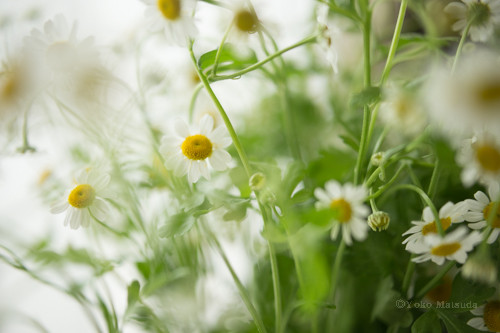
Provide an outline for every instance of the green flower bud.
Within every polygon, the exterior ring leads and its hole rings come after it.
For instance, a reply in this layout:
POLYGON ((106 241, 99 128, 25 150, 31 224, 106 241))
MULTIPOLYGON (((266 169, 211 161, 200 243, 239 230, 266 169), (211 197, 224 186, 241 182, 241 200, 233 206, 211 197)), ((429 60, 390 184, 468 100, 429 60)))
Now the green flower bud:
POLYGON ((390 217, 387 213, 382 211, 378 211, 371 214, 368 218, 368 224, 373 231, 382 231, 387 229, 390 223, 390 217))

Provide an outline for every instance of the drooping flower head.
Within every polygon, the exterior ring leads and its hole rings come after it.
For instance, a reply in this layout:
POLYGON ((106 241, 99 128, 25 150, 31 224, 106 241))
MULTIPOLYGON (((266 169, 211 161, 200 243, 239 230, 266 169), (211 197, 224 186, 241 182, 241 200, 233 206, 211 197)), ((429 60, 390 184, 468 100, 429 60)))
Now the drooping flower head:
POLYGON ((351 245, 353 236, 358 242, 363 240, 367 237, 368 226, 366 219, 369 213, 368 207, 363 204, 367 194, 366 188, 362 186, 355 186, 351 184, 340 185, 337 181, 332 180, 325 183, 325 189, 320 188, 316 188, 314 192, 315 196, 318 200, 315 205, 317 209, 330 209, 332 213, 332 217, 333 225, 331 233, 331 238, 335 240, 342 229, 342 237, 347 245, 351 245))
POLYGON ((160 149, 165 158, 165 164, 168 169, 173 170, 175 175, 180 177, 187 174, 189 182, 197 182, 202 175, 205 179, 210 179, 209 164, 215 171, 221 171, 227 169, 231 159, 231 155, 224 149, 231 144, 231 139, 227 136, 225 128, 221 126, 214 128, 214 121, 211 116, 205 115, 200 121, 198 126, 191 128, 182 120, 177 120, 174 127, 175 135, 164 137, 160 149))
POLYGON ((496 240, 500 234, 500 205, 498 201, 500 192, 498 183, 493 183, 489 186, 488 191, 489 197, 481 191, 476 192, 474 195, 475 200, 469 199, 465 201, 469 211, 464 215, 465 221, 472 222, 468 225, 471 229, 480 230, 487 227, 490 216, 492 216, 491 226, 493 229, 487 241, 490 244, 496 241, 496 240), (497 206, 496 213, 494 210, 496 205, 497 206))

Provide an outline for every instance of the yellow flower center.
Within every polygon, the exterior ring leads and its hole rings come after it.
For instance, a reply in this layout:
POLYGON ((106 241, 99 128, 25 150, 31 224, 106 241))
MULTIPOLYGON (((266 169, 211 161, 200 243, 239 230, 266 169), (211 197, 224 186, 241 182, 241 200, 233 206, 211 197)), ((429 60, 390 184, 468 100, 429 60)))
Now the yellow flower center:
MULTIPOLYGON (((500 228, 500 205, 499 203, 495 216, 493 217, 492 226, 492 227, 496 228, 500 228)), ((483 210, 483 215, 485 220, 488 221, 490 214, 491 211, 496 202, 490 202, 483 210)))
POLYGON ((251 12, 247 10, 240 10, 235 14, 235 18, 234 19, 236 27, 241 31, 249 33, 255 31, 258 21, 257 17, 251 12))
POLYGON ((488 105, 500 102, 500 81, 491 81, 489 82, 485 82, 479 86, 476 92, 476 96, 479 103, 484 105, 488 105))
POLYGON ((336 220, 341 223, 346 223, 350 221, 352 214, 352 210, 351 205, 347 201, 342 198, 338 199, 336 199, 331 201, 330 205, 330 209, 334 211, 336 220))
POLYGON ((95 198, 95 191, 93 187, 88 184, 80 184, 74 188, 71 192, 68 197, 68 203, 74 207, 79 208, 85 208, 91 205, 95 198))
POLYGON ((483 318, 486 326, 491 332, 499 332, 500 330, 500 301, 490 301, 485 305, 483 318))
POLYGON ((158 0, 157 5, 158 8, 164 17, 169 20, 173 21, 178 19, 181 15, 181 0, 158 0))
MULTIPOLYGON (((430 233, 437 233, 437 226, 435 221, 433 221, 423 226, 422 231, 422 235, 426 235, 430 233)), ((451 217, 441 218, 440 220, 443 231, 445 231, 450 227, 451 223, 451 217)))
POLYGON ((500 152, 493 146, 485 143, 478 145, 475 149, 476 157, 479 163, 484 170, 492 172, 496 172, 500 171, 500 152))
POLYGON ((2 99, 9 100, 15 99, 14 98, 17 93, 19 89, 19 81, 13 73, 4 73, 5 76, 6 74, 6 80, 5 78, 4 83, 1 87, 0 95, 2 99))
POLYGON ((190 136, 185 139, 181 146, 181 150, 186 157, 193 160, 203 160, 210 156, 213 150, 213 146, 210 140, 204 135, 199 134, 197 135, 190 136))
POLYGON ((432 248, 431 250, 431 254, 437 256, 445 257, 453 254, 461 248, 461 244, 457 242, 452 242, 454 243, 448 243, 442 244, 432 248))

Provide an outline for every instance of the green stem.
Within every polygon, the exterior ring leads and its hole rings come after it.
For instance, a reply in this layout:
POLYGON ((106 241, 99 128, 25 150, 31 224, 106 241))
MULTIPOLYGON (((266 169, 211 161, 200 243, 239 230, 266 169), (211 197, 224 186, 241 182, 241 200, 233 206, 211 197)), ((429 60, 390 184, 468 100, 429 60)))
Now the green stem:
POLYGON ((306 38, 292 45, 281 50, 276 52, 268 57, 244 69, 229 75, 211 76, 208 77, 208 80, 213 81, 217 81, 237 78, 247 73, 260 68, 262 66, 272 60, 289 51, 293 49, 312 42, 316 42, 317 36, 315 35, 306 38))
POLYGON ((216 248, 224 262, 230 273, 237 287, 241 297, 252 317, 257 328, 260 333, 265 333, 267 332, 260 316, 252 303, 248 294, 244 286, 234 270, 223 249, 216 237, 209 228, 205 228, 210 237, 215 245, 216 248))
POLYGON ((380 85, 382 85, 387 79, 392 68, 392 65, 398 44, 402 29, 405 15, 408 2, 408 0, 402 0, 401 3, 395 29, 389 52, 386 63, 381 78, 380 85))
POLYGON ((331 294, 334 301, 335 295, 340 269, 341 264, 345 248, 345 243, 343 238, 342 238, 338 247, 334 263, 334 265, 332 273, 332 290, 331 294))
POLYGON ((277 260, 276 253, 274 246, 269 240, 268 242, 268 246, 271 266, 272 272, 273 285, 274 295, 275 319, 275 333, 282 333, 282 310, 281 295, 281 291, 279 277, 277 260))
POLYGON ((454 59, 451 72, 454 73, 460 56, 466 39, 471 26, 471 22, 469 22, 466 26, 462 34, 456 53, 454 59))
POLYGON ((436 194, 437 187, 440 173, 440 164, 439 159, 436 155, 436 160, 434 166, 433 172, 431 178, 428 188, 427 192, 429 197, 433 199, 435 194, 436 194))
POLYGON ((228 26, 224 34, 218 49, 217 50, 213 67, 212 72, 213 75, 216 76, 217 71, 223 47, 226 40, 233 25, 233 21, 231 21, 231 22, 228 26))
POLYGON ((412 261, 414 255, 412 255, 408 263, 403 280, 402 289, 402 293, 403 297, 407 297, 407 295, 411 280, 414 272, 415 266, 415 262, 412 261))
POLYGON ((249 179, 251 175, 251 168, 248 159, 231 122, 225 111, 211 87, 206 76, 202 73, 197 64, 197 62, 192 49, 193 44, 190 42, 189 52, 194 65, 195 69, 207 92, 211 98, 213 102, 217 108, 221 116, 232 139, 234 145, 237 151, 246 173, 249 179))
MULTIPOLYGON (((381 195, 383 193, 394 183, 405 166, 405 164, 402 164, 397 170, 396 172, 390 180, 380 188, 373 194, 370 195, 366 198, 369 200, 374 199, 381 195)), ((377 172, 377 170, 382 170, 379 168, 372 174, 372 178, 377 172)))
POLYGON ((416 296, 417 300, 423 297, 424 296, 438 284, 443 277, 451 268, 455 266, 455 261, 449 261, 438 274, 434 276, 434 278, 425 285, 416 296))
POLYGON ((198 84, 195 88, 192 95, 189 106, 189 112, 188 116, 190 121, 192 121, 194 112, 194 107, 196 102, 197 96, 198 98, 199 93, 203 87, 203 85, 202 84, 198 84))

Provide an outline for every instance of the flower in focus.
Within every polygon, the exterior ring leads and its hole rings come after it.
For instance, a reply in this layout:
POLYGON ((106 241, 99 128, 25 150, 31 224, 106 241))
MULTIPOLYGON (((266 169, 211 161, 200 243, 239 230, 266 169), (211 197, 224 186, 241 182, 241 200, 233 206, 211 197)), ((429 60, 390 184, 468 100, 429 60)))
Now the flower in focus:
MULTIPOLYGON (((402 235, 404 236, 411 235, 402 242, 406 245, 406 249, 410 251, 413 248, 419 248, 423 246, 425 237, 432 234, 436 235, 438 233, 435 219, 430 207, 425 207, 422 216, 424 221, 412 221, 413 226, 402 235)), ((466 207, 463 202, 455 204, 448 202, 439 210, 439 218, 444 232, 454 223, 464 222, 464 215, 466 211, 466 207)))
POLYGON ((469 23, 470 25, 470 36, 472 41, 481 42, 487 41, 494 31, 494 26, 500 22, 500 0, 462 0, 462 2, 452 2, 445 7, 445 11, 456 18, 457 20, 452 27, 454 31, 463 31, 469 23))
POLYGON ((470 139, 464 140, 464 141, 457 155, 457 163, 462 166, 463 170, 461 175, 462 181, 466 186, 470 186, 478 180, 486 184, 500 181, 500 141, 495 137, 484 132, 470 139))
POLYGON ((471 319, 466 323, 470 326, 482 331, 500 332, 500 301, 495 300, 487 302, 486 304, 480 306, 475 309, 471 310, 471 313, 479 317, 476 317, 471 319))
POLYGON ((368 227, 366 220, 370 210, 363 203, 367 195, 366 189, 362 186, 354 186, 351 184, 340 185, 337 181, 332 180, 325 183, 325 189, 320 188, 316 188, 314 192, 315 196, 318 200, 315 205, 316 209, 329 209, 333 214, 334 225, 331 231, 331 238, 336 239, 340 230, 342 229, 342 237, 347 245, 351 245, 353 236, 356 240, 361 241, 365 239, 367 235, 368 227))
POLYGON ((469 222, 473 222, 468 225, 471 229, 479 230, 488 227, 488 221, 490 214, 495 214, 492 218, 491 226, 493 229, 487 241, 490 244, 494 242, 498 237, 500 233, 500 204, 498 203, 500 191, 498 183, 492 183, 488 189, 489 199, 486 194, 481 191, 478 191, 474 194, 475 200, 471 199, 467 199, 465 202, 469 211, 464 215, 464 219, 469 222), (491 210, 497 205, 496 213, 491 210))
POLYGON ((216 128, 213 127, 214 119, 208 115, 206 115, 200 120, 198 128, 190 129, 184 121, 178 120, 175 124, 175 136, 171 137, 164 137, 160 149, 165 158, 165 164, 167 168, 173 170, 175 175, 179 177, 183 176, 187 173, 189 182, 197 182, 202 175, 205 179, 210 179, 209 165, 218 172, 227 169, 231 159, 231 155, 224 149, 231 144, 231 140, 227 135, 224 127, 220 126, 216 128))
POLYGON ((424 93, 427 100, 429 116, 440 125, 442 130, 449 135, 451 139, 462 139, 464 135, 469 136, 476 132, 485 131, 494 133, 500 130, 500 82, 500 59, 497 54, 481 51, 466 55, 456 68, 454 74, 450 74, 448 68, 442 68, 434 73, 428 83, 424 93))
POLYGON ((186 45, 189 38, 195 35, 197 32, 192 15, 196 2, 193 0, 141 0, 148 6, 145 13, 150 23, 150 29, 153 31, 164 31, 168 39, 172 40, 176 44, 182 46, 186 45))
POLYGON ((368 224, 373 231, 381 231, 385 230, 389 227, 390 221, 390 217, 388 213, 382 211, 378 211, 373 213, 368 217, 368 224))
POLYGON ((474 231, 469 234, 468 235, 466 227, 461 227, 443 237, 436 234, 431 234, 424 238, 424 242, 419 243, 407 249, 409 251, 416 254, 420 254, 420 256, 413 258, 412 261, 419 263, 431 260, 438 265, 442 265, 447 260, 453 260, 463 264, 467 258, 467 252, 470 252, 474 247, 476 245, 482 241, 482 237, 478 232, 474 231))
POLYGON ((106 189, 111 177, 107 174, 101 173, 93 169, 87 169, 82 171, 75 179, 75 185, 71 190, 66 193, 65 198, 51 207, 51 213, 58 214, 67 211, 64 223, 65 226, 69 225, 73 229, 77 229, 81 226, 88 227, 92 218, 95 218, 100 221, 105 219, 109 211, 109 207, 105 199, 111 197, 111 193, 106 189))

